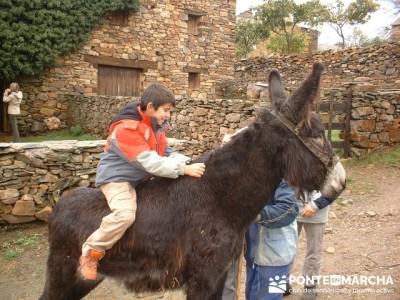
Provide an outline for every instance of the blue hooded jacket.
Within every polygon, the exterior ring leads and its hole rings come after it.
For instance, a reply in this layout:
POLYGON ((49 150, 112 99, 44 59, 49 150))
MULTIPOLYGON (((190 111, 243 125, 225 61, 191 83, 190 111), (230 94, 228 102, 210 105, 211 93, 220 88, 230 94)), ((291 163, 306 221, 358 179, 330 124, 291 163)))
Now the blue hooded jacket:
POLYGON ((265 266, 282 266, 292 263, 297 250, 297 227, 296 220, 299 210, 294 190, 288 185, 286 181, 282 180, 276 190, 272 199, 263 209, 260 214, 261 220, 251 225, 246 235, 246 259, 247 263, 265 266))

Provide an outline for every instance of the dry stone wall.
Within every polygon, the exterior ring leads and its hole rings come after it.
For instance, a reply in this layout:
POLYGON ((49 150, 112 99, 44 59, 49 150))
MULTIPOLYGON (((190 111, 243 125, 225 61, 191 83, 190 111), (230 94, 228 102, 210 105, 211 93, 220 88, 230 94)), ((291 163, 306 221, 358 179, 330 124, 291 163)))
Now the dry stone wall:
POLYGON ((116 25, 112 16, 104 18, 103 22, 93 32, 88 42, 76 52, 61 58, 50 68, 38 77, 24 79, 20 82, 24 97, 20 127, 23 132, 39 132, 47 129, 43 120, 50 117, 56 117, 61 120, 61 127, 67 126, 68 100, 69 95, 80 95, 91 96, 98 95, 98 65, 136 66, 143 71, 140 76, 140 89, 155 81, 164 83, 177 95, 189 95, 194 98, 205 99, 214 97, 216 81, 232 79, 234 74, 234 47, 235 1, 218 0, 212 1, 142 0, 139 11, 130 13, 126 23, 116 25), (189 90, 188 72, 200 72, 200 86, 189 90), (197 20, 197 33, 190 33, 189 17, 197 20))
POLYGON ((54 203, 58 201, 62 192, 70 187, 81 186, 93 186, 99 156, 104 147, 104 141, 64 141, 62 142, 24 143, 0 143, 0 223, 23 223, 38 220, 47 221, 49 214, 54 203))
MULTIPOLYGON (((0 223, 16 223, 47 219, 53 204, 57 202, 62 192, 76 186, 93 186, 97 164, 104 145, 104 141, 73 141, 19 144, 0 144, 0 223)), ((171 118, 172 130, 168 136, 189 141, 189 144, 179 145, 175 148, 190 156, 195 157, 207 151, 220 146, 222 136, 245 126, 254 119, 257 109, 268 104, 264 102, 235 99, 194 100, 189 98, 181 98, 171 118)), ((357 155, 362 155, 383 145, 389 145, 400 142, 400 91, 383 92, 371 89, 367 86, 353 86, 352 98, 351 133, 352 152, 357 155)), ((75 102, 74 119, 86 129, 96 128, 95 133, 105 136, 111 116, 132 99, 118 97, 107 99, 98 96, 90 97, 80 96, 70 100, 75 102)), ((343 101, 347 98, 346 90, 335 89, 334 94, 343 101)), ((325 97, 329 97, 330 91, 324 91, 325 97)))
POLYGON ((353 154, 360 156, 373 150, 380 147, 400 143, 400 90, 394 91, 381 91, 377 90, 373 91, 364 91, 355 87, 352 99, 351 128, 351 133, 350 138, 353 154))
MULTIPOLYGON (((30 222, 36 220, 47 220, 53 204, 58 201, 62 192, 76 186, 93 186, 99 156, 103 149, 105 141, 74 141, 31 143, 26 144, 0 143, 0 223, 17 223, 30 222)), ((169 136, 190 141, 186 144, 179 144, 173 147, 179 151, 193 157, 220 146, 222 136, 226 133, 233 133, 236 129, 246 126, 254 117, 256 108, 264 104, 251 101, 239 100, 204 100, 180 99, 177 104, 176 110, 171 119, 172 129, 169 136)), ((132 99, 116 97, 107 101, 102 97, 83 97, 77 97, 87 105, 78 102, 74 116, 84 128, 96 128, 96 133, 103 134, 107 131, 109 121, 114 113, 132 99)))
POLYGON ((324 64, 325 68, 325 72, 323 78, 322 87, 329 88, 338 88, 343 87, 343 84, 348 82, 367 81, 372 85, 382 90, 387 88, 392 89, 400 89, 400 42, 395 42, 363 48, 351 48, 335 51, 331 50, 308 54, 302 54, 282 56, 274 56, 262 58, 252 58, 239 61, 235 64, 235 80, 231 82, 221 82, 219 91, 221 97, 225 94, 246 97, 247 86, 259 82, 266 82, 269 71, 273 68, 277 68, 280 71, 289 90, 291 90, 299 84, 310 71, 313 63, 318 61, 324 64))
MULTIPOLYGON (((187 150, 189 155, 196 155, 213 148, 218 145, 221 136, 227 132, 231 132, 246 125, 255 116, 255 109, 261 105, 266 104, 257 100, 253 101, 237 99, 216 99, 206 100, 186 98, 181 98, 177 100, 176 107, 172 114, 171 120, 172 130, 169 135, 175 138, 193 141, 197 141, 197 146, 187 150)), ((132 98, 122 97, 107 97, 97 96, 91 97, 77 96, 70 98, 71 116, 75 124, 79 124, 84 130, 101 136, 106 137, 110 121, 115 114, 124 106, 128 103, 132 102, 132 98)))

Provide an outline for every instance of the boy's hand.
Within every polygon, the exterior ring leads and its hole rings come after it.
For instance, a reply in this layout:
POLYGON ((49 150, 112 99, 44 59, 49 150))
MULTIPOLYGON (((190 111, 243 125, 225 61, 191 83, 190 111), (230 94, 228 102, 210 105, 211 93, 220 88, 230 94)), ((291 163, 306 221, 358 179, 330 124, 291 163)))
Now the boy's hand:
POLYGON ((317 211, 313 208, 312 208, 310 204, 306 204, 302 211, 301 210, 301 215, 305 217, 311 217, 315 215, 317 211))
POLYGON ((204 174, 205 170, 205 164, 203 163, 193 163, 195 164, 187 165, 184 168, 184 174, 192 177, 196 177, 199 178, 204 174))

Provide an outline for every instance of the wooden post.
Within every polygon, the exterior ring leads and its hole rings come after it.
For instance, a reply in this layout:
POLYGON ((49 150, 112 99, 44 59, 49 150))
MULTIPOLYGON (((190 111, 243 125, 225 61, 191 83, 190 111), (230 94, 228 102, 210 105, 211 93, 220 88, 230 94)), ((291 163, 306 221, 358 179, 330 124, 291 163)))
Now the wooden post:
POLYGON ((344 157, 347 158, 351 156, 350 134, 351 130, 350 120, 351 120, 352 105, 353 89, 353 85, 349 85, 347 89, 346 106, 345 110, 346 114, 345 120, 344 141, 344 157))
POLYGON ((328 139, 332 144, 332 126, 334 115, 334 90, 331 90, 330 96, 329 99, 329 105, 328 122, 328 139))

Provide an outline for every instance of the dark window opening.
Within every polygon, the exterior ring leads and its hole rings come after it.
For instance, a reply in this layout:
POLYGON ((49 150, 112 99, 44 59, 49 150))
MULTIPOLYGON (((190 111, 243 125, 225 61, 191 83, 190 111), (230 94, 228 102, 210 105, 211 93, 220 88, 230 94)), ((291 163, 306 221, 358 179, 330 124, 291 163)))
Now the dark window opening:
POLYGON ((193 15, 189 14, 188 17, 188 32, 189 34, 198 35, 199 33, 199 28, 201 17, 202 16, 197 15, 193 15))
POLYGON ((110 15, 110 20, 111 24, 120 26, 124 26, 128 25, 129 13, 129 11, 127 10, 119 10, 112 12, 110 15))
POLYGON ((6 88, 8 88, 9 82, 8 82, 4 80, 0 79, 0 94, 1 98, 0 105, 0 132, 4 132, 8 131, 8 122, 7 107, 6 103, 3 102, 3 95, 6 88))
POLYGON ((188 73, 189 89, 192 90, 196 90, 200 88, 200 73, 188 73))

